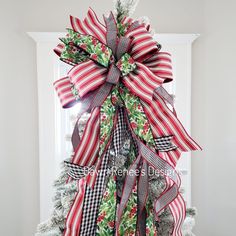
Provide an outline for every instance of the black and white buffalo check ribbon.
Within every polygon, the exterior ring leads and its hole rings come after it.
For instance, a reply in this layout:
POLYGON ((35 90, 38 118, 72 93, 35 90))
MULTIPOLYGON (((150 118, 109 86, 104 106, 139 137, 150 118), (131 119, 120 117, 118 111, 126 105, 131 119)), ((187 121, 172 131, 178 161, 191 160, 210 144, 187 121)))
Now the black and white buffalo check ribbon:
POLYGON ((98 174, 94 188, 92 189, 88 187, 86 189, 84 201, 83 206, 83 214, 80 231, 81 236, 96 236, 96 222, 98 214, 100 204, 103 194, 105 187, 106 182, 107 174, 109 174, 108 169, 108 163, 110 155, 110 151, 113 149, 116 155, 118 152, 119 148, 121 148, 125 138, 126 127, 124 119, 123 110, 119 108, 117 123, 113 133, 112 141, 105 154, 102 160, 100 170, 98 174))
POLYGON ((178 146, 176 146, 172 143, 173 135, 168 135, 170 136, 165 136, 159 137, 155 139, 156 149, 161 152, 165 152, 172 151, 178 148, 176 147, 178 146))
POLYGON ((76 180, 80 179, 84 177, 90 173, 95 170, 95 166, 81 166, 74 164, 70 162, 64 161, 65 165, 68 169, 68 175, 74 179, 76 180))

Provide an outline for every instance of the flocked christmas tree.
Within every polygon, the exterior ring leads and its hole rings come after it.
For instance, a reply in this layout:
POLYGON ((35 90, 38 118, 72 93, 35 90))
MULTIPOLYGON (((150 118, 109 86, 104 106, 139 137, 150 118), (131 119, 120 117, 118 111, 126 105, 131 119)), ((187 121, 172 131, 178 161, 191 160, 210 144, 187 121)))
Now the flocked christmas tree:
POLYGON ((81 105, 72 138, 74 151, 71 158, 63 162, 61 174, 55 182, 54 208, 50 219, 38 225, 36 236, 79 236, 86 236, 95 235, 106 236, 115 235, 166 236, 193 235, 191 231, 194 224, 195 209, 185 209, 185 203, 180 192, 180 178, 175 169, 178 160, 182 152, 201 149, 187 133, 177 118, 174 108, 170 110, 169 105, 173 106, 173 99, 161 85, 172 80, 171 58, 169 53, 161 51, 161 46, 152 38, 152 31, 146 17, 136 20, 129 18, 137 4, 137 0, 116 0, 115 5, 115 11, 104 18, 104 23, 100 22, 94 11, 90 9, 83 21, 71 16, 71 23, 72 27, 54 50, 62 61, 72 66, 67 76, 55 82, 55 87, 63 107, 67 109, 80 101, 81 105), (83 118, 86 113, 88 118, 83 118))

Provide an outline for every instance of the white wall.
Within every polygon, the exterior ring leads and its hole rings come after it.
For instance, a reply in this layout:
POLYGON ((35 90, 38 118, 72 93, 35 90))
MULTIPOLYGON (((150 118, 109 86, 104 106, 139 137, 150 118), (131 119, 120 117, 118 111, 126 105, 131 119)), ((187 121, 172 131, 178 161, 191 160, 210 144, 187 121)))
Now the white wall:
POLYGON ((234 181, 236 177, 236 157, 235 153, 236 141, 236 126, 235 122, 236 118, 236 91, 235 93, 236 83, 235 71, 236 65, 236 30, 235 26, 236 20, 236 2, 232 0, 221 1, 219 0, 207 0, 204 5, 204 24, 202 30, 202 36, 195 46, 193 80, 193 107, 193 133, 201 142, 204 149, 204 153, 197 153, 193 155, 193 202, 198 207, 199 213, 197 231, 197 235, 202 236, 230 236, 235 235, 236 190, 234 181))
MULTIPOLYGON (((233 71, 236 66, 235 53, 236 32, 235 27, 236 16, 234 12, 236 7, 235 1, 231 0, 174 0, 140 0, 135 16, 148 15, 156 31, 162 33, 202 33, 201 37, 195 44, 193 50, 193 100, 192 104, 193 114, 192 128, 194 137, 203 145, 204 152, 193 154, 193 202, 199 210, 199 216, 197 220, 196 235, 201 236, 230 236, 235 235, 233 229, 236 192, 232 181, 236 175, 234 171, 236 160, 233 155, 236 142, 235 132, 236 128, 234 121, 236 117, 235 107, 236 95, 234 91, 236 84, 233 71)), ((112 0, 72 0, 66 1, 58 0, 42 1, 26 0, 16 1, 10 0, 6 1, 0 0, 0 27, 1 31, 0 46, 0 137, 1 162, 0 167, 0 182, 2 190, 0 196, 0 227, 1 235, 12 236, 32 236, 39 219, 38 164, 38 144, 36 63, 35 46, 32 40, 26 35, 26 31, 63 31, 69 24, 68 14, 76 15, 82 17, 88 6, 92 6, 99 14, 106 12, 112 8, 112 0)))

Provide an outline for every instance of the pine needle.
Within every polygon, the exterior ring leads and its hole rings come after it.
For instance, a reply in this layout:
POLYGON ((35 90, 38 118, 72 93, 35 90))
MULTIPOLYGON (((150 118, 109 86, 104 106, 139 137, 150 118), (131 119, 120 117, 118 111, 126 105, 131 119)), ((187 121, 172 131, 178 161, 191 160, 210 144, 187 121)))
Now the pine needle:
POLYGON ((136 8, 139 1, 140 0, 116 0, 114 1, 115 5, 115 12, 117 19, 118 23, 119 22, 125 17, 128 17, 132 15, 134 12, 136 8))

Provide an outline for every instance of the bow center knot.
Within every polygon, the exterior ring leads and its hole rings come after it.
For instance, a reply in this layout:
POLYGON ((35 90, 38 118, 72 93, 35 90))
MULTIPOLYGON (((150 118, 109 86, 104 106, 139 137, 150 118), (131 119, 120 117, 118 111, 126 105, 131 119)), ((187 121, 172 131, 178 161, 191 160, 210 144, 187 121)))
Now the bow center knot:
POLYGON ((106 81, 107 82, 115 85, 118 84, 121 73, 121 72, 115 64, 114 63, 110 65, 106 81))
POLYGON ((112 63, 110 63, 108 74, 106 81, 107 82, 115 85, 119 82, 119 78, 127 75, 136 69, 136 64, 133 58, 127 53, 126 53, 115 63, 114 55, 111 60, 112 63))

